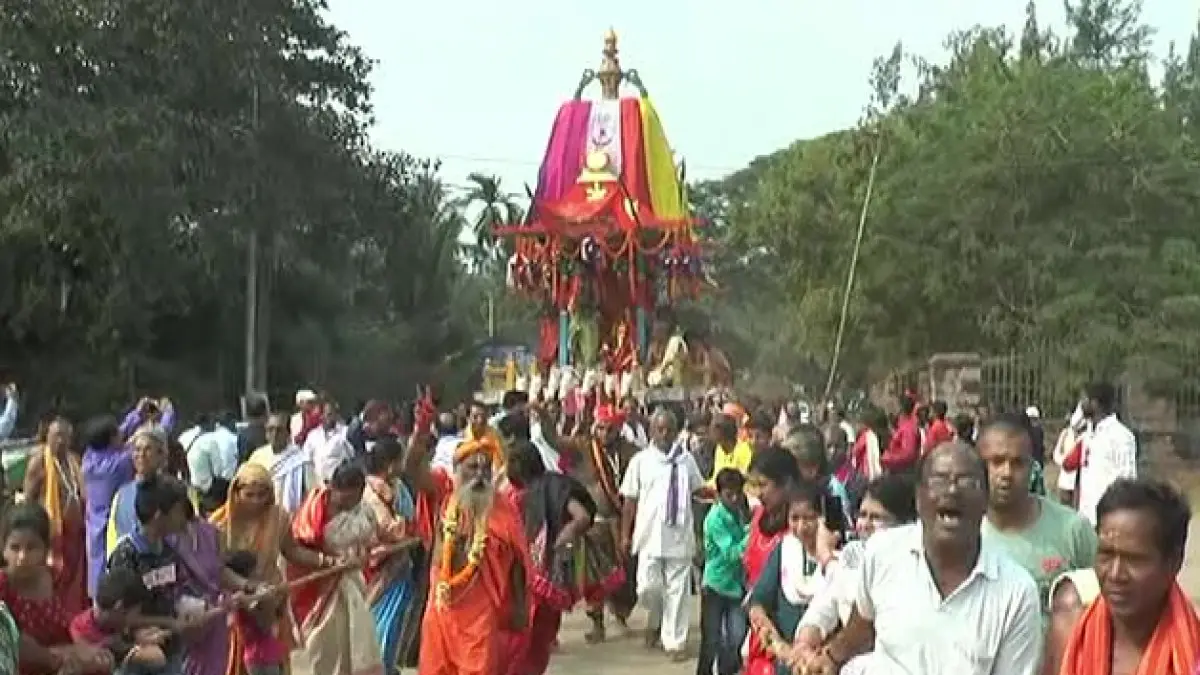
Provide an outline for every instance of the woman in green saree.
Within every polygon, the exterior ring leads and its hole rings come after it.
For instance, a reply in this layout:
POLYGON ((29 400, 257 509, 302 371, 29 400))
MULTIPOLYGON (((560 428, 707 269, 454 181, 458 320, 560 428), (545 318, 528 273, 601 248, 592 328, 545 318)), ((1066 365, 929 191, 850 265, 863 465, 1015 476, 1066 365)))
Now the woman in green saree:
POLYGON ((817 537, 820 525, 823 489, 815 483, 804 481, 791 487, 787 495, 788 507, 788 530, 770 554, 749 595, 748 601, 750 625, 764 650, 750 657, 745 672, 749 675, 790 675, 791 668, 778 657, 790 648, 791 640, 802 617, 812 599, 825 583, 817 557, 817 537))

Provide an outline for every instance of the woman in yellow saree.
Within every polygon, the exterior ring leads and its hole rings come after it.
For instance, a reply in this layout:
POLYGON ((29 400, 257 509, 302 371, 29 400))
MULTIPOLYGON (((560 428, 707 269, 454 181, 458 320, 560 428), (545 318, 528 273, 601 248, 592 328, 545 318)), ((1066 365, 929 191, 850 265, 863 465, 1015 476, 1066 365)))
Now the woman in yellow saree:
MULTIPOLYGON (((321 553, 300 546, 293 540, 288 515, 275 504, 274 487, 270 473, 261 465, 247 462, 239 468, 230 486, 226 503, 211 515, 210 520, 222 534, 226 551, 254 551, 257 561, 255 580, 274 586, 285 581, 280 559, 312 567, 318 567, 327 562, 321 553)), ((244 648, 238 629, 231 628, 227 675, 246 675, 246 669, 242 659, 244 648)), ((275 628, 277 636, 289 647, 293 644, 293 627, 290 609, 285 612, 275 628)))

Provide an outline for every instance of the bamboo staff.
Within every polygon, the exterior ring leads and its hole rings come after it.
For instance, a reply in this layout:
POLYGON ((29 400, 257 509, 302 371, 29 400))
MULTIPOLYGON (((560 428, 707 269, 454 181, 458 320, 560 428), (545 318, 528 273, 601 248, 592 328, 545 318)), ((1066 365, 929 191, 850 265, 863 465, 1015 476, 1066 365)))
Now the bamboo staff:
MULTIPOLYGON (((287 592, 291 592, 296 589, 363 566, 363 560, 352 560, 317 570, 311 573, 288 582, 267 587, 252 595, 250 599, 257 600, 271 595, 287 592)), ((398 542, 376 549, 376 556, 383 558, 389 557, 397 553, 410 549, 420 542, 419 537, 408 537, 398 542)), ((235 605, 215 607, 207 610, 198 617, 198 622, 205 623, 235 609, 235 605)))
POLYGON ((883 139, 882 125, 877 136, 865 194, 860 213, 857 231, 843 296, 837 332, 826 386, 824 392, 823 400, 829 400, 837 372, 855 277, 870 204, 872 199, 878 164, 880 159, 883 139))

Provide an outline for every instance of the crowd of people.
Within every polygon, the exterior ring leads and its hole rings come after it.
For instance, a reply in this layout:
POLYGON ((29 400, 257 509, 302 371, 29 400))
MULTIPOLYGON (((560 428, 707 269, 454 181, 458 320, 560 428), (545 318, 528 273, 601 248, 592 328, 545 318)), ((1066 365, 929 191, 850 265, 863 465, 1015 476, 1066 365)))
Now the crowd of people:
MULTIPOLYGON (((429 392, 402 410, 374 400, 346 418, 330 397, 300 390, 294 411, 269 413, 265 401, 249 401, 244 421, 225 415, 200 415, 176 436, 176 412, 169 399, 142 399, 123 418, 97 417, 77 431, 67 418, 44 420, 15 501, 4 515, 0 603, 0 672, 27 675, 122 673, 213 675, 378 675, 415 667, 419 675, 543 675, 554 658, 563 614, 579 609, 589 618, 588 644, 628 632, 634 607, 645 608, 644 646, 675 662, 695 660, 697 675, 883 675, 898 674, 1193 675, 1200 670, 1200 618, 1178 581, 1191 513, 1185 499, 1169 484, 1137 476, 1137 441, 1116 416, 1113 387, 1095 383, 1048 455, 1037 409, 949 418, 946 403, 901 396, 894 417, 873 408, 854 418, 828 406, 813 420, 797 404, 768 405, 727 395, 646 410, 637 399, 592 403, 564 413, 559 404, 508 391, 497 411, 477 402, 441 409, 429 392), (1047 494, 1041 470, 1047 460, 1060 465, 1056 495, 1047 494), (694 600, 700 603, 700 639, 688 640, 694 600)), ((0 431, 10 432, 17 414, 17 390, 9 386, 0 431)))

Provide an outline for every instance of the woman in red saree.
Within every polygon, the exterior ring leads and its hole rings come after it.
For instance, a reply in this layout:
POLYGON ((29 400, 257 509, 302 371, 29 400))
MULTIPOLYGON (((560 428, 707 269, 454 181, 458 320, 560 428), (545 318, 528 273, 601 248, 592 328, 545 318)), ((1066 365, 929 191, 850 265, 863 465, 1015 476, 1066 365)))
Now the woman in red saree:
POLYGON ((48 514, 51 524, 51 540, 50 563, 56 577, 56 593, 69 613, 75 614, 87 607, 87 583, 86 534, 81 461, 70 449, 73 432, 70 422, 62 418, 56 418, 48 425, 44 445, 30 457, 23 487, 24 496, 28 502, 41 504, 48 514))
POLYGON ((15 507, 6 514, 4 531, 3 556, 5 567, 0 573, 0 603, 7 606, 20 631, 18 675, 50 675, 63 672, 91 674, 112 672, 115 665, 112 655, 104 648, 72 644, 70 624, 75 615, 58 592, 59 585, 57 576, 47 563, 51 540, 51 522, 45 510, 37 503, 25 503, 15 507))
MULTIPOLYGON (((293 654, 291 675, 383 675, 384 668, 373 617, 367 599, 367 588, 360 565, 293 589, 291 600, 298 631, 299 644, 293 654)), ((298 545, 321 552, 320 561, 323 566, 337 558, 344 563, 364 562, 376 540, 377 523, 369 508, 362 503, 365 480, 364 472, 356 465, 348 462, 337 467, 328 485, 313 491, 295 516, 292 525, 292 537, 298 545)), ((314 569, 288 564, 288 580, 293 581, 312 573, 314 569)))
MULTIPOLYGON (((787 502, 786 495, 789 488, 800 481, 799 467, 792 455, 782 448, 772 447, 755 455, 749 467, 747 487, 753 489, 759 496, 760 504, 753 508, 749 539, 743 560, 748 588, 752 588, 762 573, 768 559, 787 531, 787 502)), ((745 674, 750 675, 774 675, 776 658, 764 648, 752 630, 748 639, 745 674)))

